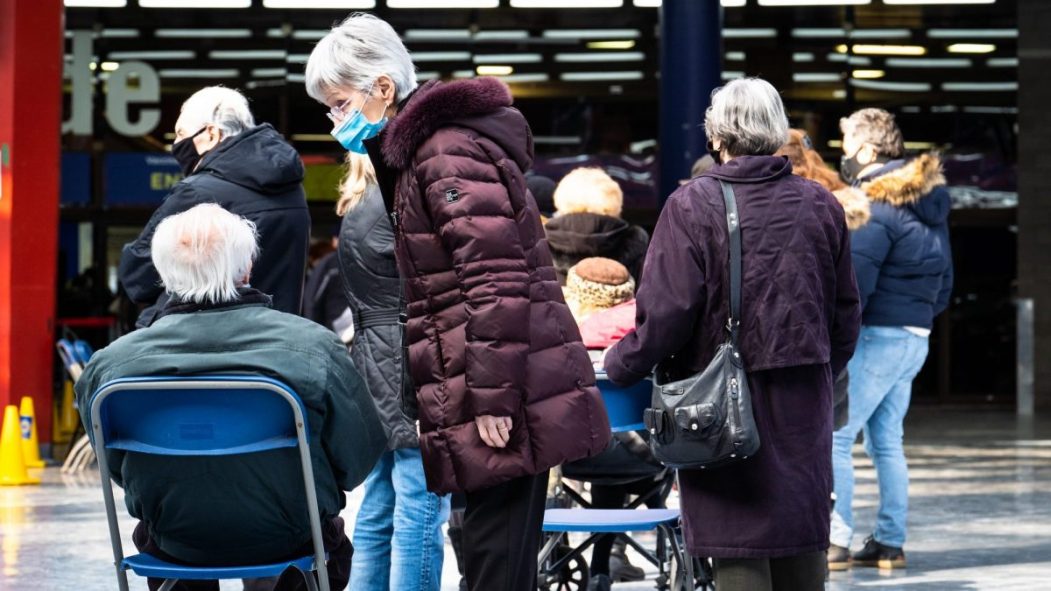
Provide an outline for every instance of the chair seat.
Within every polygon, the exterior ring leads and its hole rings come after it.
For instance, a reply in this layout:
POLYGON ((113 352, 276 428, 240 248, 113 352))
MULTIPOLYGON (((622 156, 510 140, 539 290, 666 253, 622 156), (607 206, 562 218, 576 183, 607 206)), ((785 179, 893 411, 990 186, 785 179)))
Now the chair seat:
POLYGON ((550 509, 545 512, 543 530, 547 532, 582 532, 605 533, 622 533, 636 531, 650 531, 661 525, 676 525, 680 516, 680 511, 672 509, 649 509, 645 510, 625 509, 550 509))
POLYGON ((289 567, 295 567, 302 571, 307 572, 315 570, 313 556, 307 556, 291 561, 259 565, 237 566, 189 566, 166 562, 146 552, 123 559, 122 566, 124 570, 131 570, 140 576, 167 579, 192 580, 226 580, 231 579, 276 577, 289 567))

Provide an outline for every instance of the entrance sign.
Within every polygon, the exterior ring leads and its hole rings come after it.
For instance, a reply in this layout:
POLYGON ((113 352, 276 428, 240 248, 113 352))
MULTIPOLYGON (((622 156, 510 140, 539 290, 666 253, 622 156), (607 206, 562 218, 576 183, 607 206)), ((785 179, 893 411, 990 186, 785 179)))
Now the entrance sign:
MULTIPOLYGON (((160 120, 160 109, 140 108, 137 120, 131 121, 128 107, 132 104, 157 104, 160 98, 159 78, 155 70, 148 64, 138 61, 122 62, 116 70, 110 73, 107 83, 105 114, 107 122, 116 133, 127 136, 140 136, 153 132, 160 120)), ((67 62, 67 75, 72 81, 70 118, 62 124, 61 132, 77 135, 93 135, 93 106, 94 92, 91 66, 93 62, 93 31, 73 31, 72 36, 72 62, 67 62)))

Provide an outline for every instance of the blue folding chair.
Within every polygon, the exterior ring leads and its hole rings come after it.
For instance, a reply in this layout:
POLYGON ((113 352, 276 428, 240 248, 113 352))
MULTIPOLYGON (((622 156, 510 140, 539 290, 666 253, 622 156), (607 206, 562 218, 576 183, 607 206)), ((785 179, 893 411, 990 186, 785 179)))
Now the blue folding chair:
POLYGON ((241 565, 197 567, 166 562, 146 553, 125 558, 119 532, 110 472, 105 453, 97 453, 109 528, 120 591, 128 591, 127 569, 140 576, 166 579, 160 591, 169 591, 180 580, 216 580, 275 577, 291 567, 303 572, 309 591, 318 591, 311 572, 317 573, 321 591, 329 591, 318 506, 310 457, 305 407, 296 393, 279 381, 263 377, 215 375, 210 376, 171 378, 124 378, 105 383, 91 398, 90 413, 95 450, 121 450, 126 452, 172 456, 226 456, 286 448, 298 448, 308 507, 314 554, 290 561, 259 565, 241 565))
MULTIPOLYGON (((662 590, 694 591, 694 563, 687 556, 681 543, 680 511, 673 509, 608 509, 574 508, 570 509, 547 509, 542 530, 549 535, 539 557, 539 579, 541 588, 558 589, 587 588, 588 572, 586 568, 573 570, 571 564, 583 565, 582 554, 604 534, 657 531, 656 551, 644 548, 632 538, 625 536, 627 543, 658 568, 657 588, 662 590), (571 532, 592 533, 582 544, 556 557, 556 549, 563 545, 564 538, 571 532)), ((597 373, 598 381, 613 433, 644 430, 643 415, 651 399, 652 384, 647 380, 626 389, 610 382, 604 373, 597 373)))
POLYGON ((73 342, 65 338, 60 338, 56 343, 56 349, 64 367, 67 371, 74 382, 78 379, 86 362, 81 362, 76 351, 75 351, 73 342))
POLYGON ((80 339, 78 339, 73 342, 73 351, 75 358, 82 366, 86 366, 92 356, 94 351, 89 343, 80 339))

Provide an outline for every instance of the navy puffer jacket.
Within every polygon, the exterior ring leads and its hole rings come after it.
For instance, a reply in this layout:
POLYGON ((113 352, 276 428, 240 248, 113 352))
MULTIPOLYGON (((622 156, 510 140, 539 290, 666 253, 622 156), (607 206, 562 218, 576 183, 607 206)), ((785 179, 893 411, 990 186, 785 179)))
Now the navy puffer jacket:
POLYGON ((888 163, 860 185, 871 201, 871 220, 855 232, 852 239, 852 256, 863 309, 863 326, 907 326, 931 328, 934 318, 947 308, 953 281, 953 269, 947 220, 952 206, 939 160, 935 155, 927 154, 909 161, 897 160, 888 163))

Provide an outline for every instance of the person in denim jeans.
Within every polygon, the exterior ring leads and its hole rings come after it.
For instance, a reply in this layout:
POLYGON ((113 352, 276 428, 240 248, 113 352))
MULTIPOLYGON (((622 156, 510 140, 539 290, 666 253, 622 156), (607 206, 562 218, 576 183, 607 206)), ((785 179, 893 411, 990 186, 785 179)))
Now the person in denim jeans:
POLYGON ((910 402, 912 383, 926 360, 933 319, 948 306, 953 278, 947 220, 951 205, 939 159, 931 153, 906 161, 902 135, 890 113, 877 109, 864 109, 841 121, 844 154, 840 171, 845 181, 864 190, 871 203, 871 220, 852 234, 852 255, 862 306, 862 330, 853 359, 849 362, 849 422, 833 435, 833 473, 836 498, 830 533, 829 568, 838 571, 853 565, 903 569, 906 564, 904 548, 908 507, 908 472, 903 446, 903 424, 910 402), (865 450, 875 465, 879 487, 879 506, 876 527, 860 552, 849 554, 854 525, 852 510, 854 478, 851 450, 859 432, 864 432, 865 450))
POLYGON ((387 216, 369 156, 352 152, 347 155, 347 174, 340 189, 337 213, 343 216, 337 253, 347 299, 354 318, 354 335, 351 344, 351 358, 364 376, 388 435, 388 448, 365 481, 365 494, 357 516, 353 537, 354 552, 349 587, 352 591, 439 591, 445 550, 441 526, 449 517, 449 497, 428 493, 415 423, 415 397, 406 371, 402 342, 403 336, 401 282, 395 261, 393 228, 387 216))

